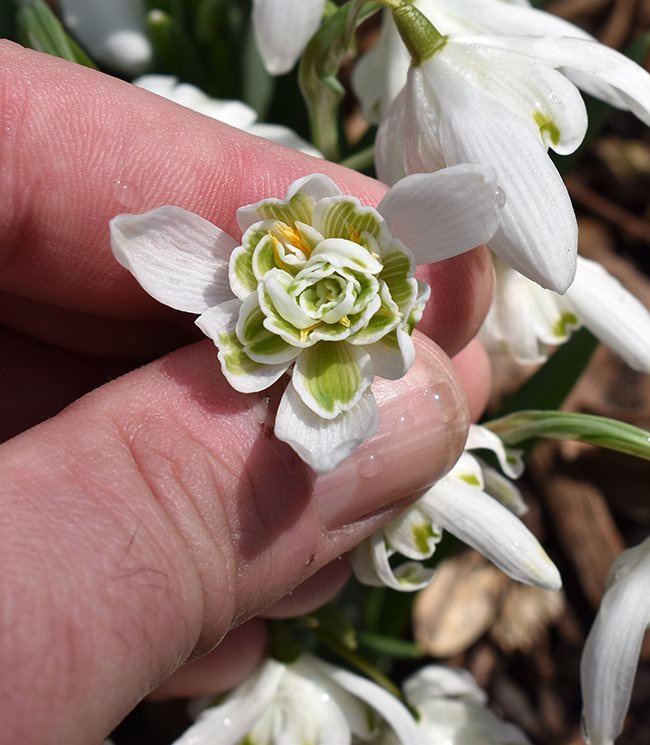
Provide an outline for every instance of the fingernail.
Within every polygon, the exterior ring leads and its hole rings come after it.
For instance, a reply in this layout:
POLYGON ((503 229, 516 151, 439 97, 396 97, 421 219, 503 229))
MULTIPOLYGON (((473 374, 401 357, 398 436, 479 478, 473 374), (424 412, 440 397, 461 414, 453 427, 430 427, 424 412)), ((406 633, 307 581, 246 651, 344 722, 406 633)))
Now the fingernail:
POLYGON ((418 336, 416 358, 409 372, 400 380, 392 381, 376 378, 372 388, 379 405, 379 425, 376 435, 364 443, 333 472, 313 477, 313 488, 325 525, 330 529, 340 527, 429 486, 445 474, 455 463, 465 443, 469 421, 467 405, 464 393, 447 356, 431 341, 418 336))

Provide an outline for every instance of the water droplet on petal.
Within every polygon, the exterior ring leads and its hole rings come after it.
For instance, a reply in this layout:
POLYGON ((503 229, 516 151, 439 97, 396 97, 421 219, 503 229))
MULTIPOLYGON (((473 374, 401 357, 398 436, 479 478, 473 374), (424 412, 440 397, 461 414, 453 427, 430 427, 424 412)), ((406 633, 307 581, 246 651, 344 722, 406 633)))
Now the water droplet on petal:
POLYGON ((363 456, 363 457, 359 463, 358 470, 360 476, 364 478, 372 478, 378 475, 383 469, 383 460, 377 453, 370 453, 363 456))
POLYGON ((505 193, 501 188, 497 188, 495 195, 495 206, 500 209, 501 209, 505 206, 507 198, 505 193))

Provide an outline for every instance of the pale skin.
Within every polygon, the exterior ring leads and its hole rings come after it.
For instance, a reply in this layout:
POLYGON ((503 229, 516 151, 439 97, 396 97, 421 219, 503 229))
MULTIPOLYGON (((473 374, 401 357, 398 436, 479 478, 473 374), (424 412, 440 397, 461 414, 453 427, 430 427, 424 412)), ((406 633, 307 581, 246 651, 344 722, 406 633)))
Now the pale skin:
POLYGON ((268 428, 282 385, 261 394, 236 394, 220 375, 213 345, 194 330, 192 317, 163 308, 146 295, 110 254, 107 224, 112 216, 173 203, 197 212, 236 237, 235 208, 269 196, 281 196, 294 179, 319 170, 368 204, 377 204, 386 187, 360 175, 249 136, 97 73, 0 41, 0 312, 2 436, 9 439, 0 448, 0 717, 6 742, 84 744, 99 742, 144 695, 191 695, 227 689, 250 671, 265 652, 265 617, 284 617, 308 611, 326 601, 347 579, 347 562, 336 559, 395 515, 401 506, 450 468, 462 448, 468 422, 484 407, 490 381, 485 354, 472 339, 486 311, 493 283, 488 255, 480 249, 423 271, 433 293, 417 336, 418 357, 409 375, 397 382, 376 381, 374 388, 380 407, 380 432, 333 473, 317 477, 268 428), (383 464, 378 474, 363 476, 368 459, 383 464))

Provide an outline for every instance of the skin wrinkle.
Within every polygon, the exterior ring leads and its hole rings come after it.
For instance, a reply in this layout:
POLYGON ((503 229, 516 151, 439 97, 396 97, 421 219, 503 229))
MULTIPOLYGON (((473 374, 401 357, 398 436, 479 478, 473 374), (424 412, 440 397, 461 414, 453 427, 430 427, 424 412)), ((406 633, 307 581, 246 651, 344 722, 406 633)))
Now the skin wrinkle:
MULTIPOLYGON (((226 528, 227 520, 219 530, 214 519, 209 520, 200 505, 206 503, 206 496, 196 494, 196 486, 188 483, 186 475, 178 469, 187 470, 197 461, 194 451, 188 458, 188 445, 208 462, 212 487, 208 486, 205 492, 213 497, 223 492, 218 478, 215 482, 214 468, 219 468, 219 464, 211 464, 213 455, 176 423, 181 432, 170 433, 170 418, 164 421, 162 433, 157 424, 162 418, 155 416, 143 422, 116 422, 116 428, 127 450, 133 466, 152 498, 160 508, 186 551, 198 583, 202 600, 201 609, 196 611, 201 620, 200 627, 191 631, 193 642, 187 654, 203 644, 204 629, 229 628, 233 621, 237 569, 234 557, 236 552, 231 532, 226 528), (210 590, 212 581, 210 569, 200 557, 213 557, 213 562, 220 566, 218 591, 210 590), (185 456, 181 465, 179 451, 174 449, 173 444, 177 439, 185 456)), ((220 507, 220 499, 209 499, 209 506, 213 509, 220 507)), ((221 640, 210 638, 209 649, 221 640)))

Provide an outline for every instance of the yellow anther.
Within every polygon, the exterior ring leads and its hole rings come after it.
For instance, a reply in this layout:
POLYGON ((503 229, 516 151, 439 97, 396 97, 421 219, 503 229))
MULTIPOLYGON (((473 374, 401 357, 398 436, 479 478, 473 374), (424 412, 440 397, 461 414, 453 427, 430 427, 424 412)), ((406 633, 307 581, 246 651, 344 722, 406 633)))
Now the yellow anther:
POLYGON ((272 234, 286 246, 287 243, 298 249, 308 258, 311 253, 311 248, 305 241, 301 234, 297 229, 279 221, 274 224, 272 234))
POLYGON ((348 317, 347 316, 343 316, 340 320, 339 318, 339 323, 345 327, 345 328, 349 328, 350 326, 350 321, 348 317))
POLYGON ((301 342, 307 341, 310 333, 317 328, 324 324, 321 320, 315 324, 309 327, 300 330, 300 338, 301 342))
POLYGON ((361 244, 362 237, 360 232, 353 226, 348 224, 347 227, 349 235, 349 239, 354 243, 361 244))
POLYGON ((280 255, 279 248, 280 243, 274 234, 270 234, 273 242, 273 254, 276 266, 281 269, 288 272, 289 268, 283 261, 280 255))

